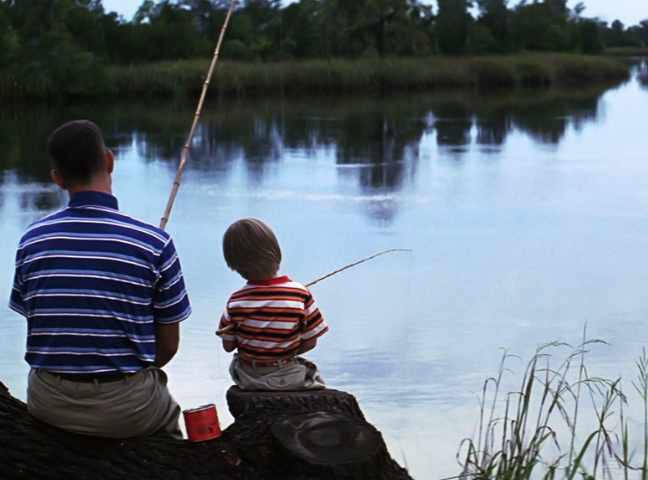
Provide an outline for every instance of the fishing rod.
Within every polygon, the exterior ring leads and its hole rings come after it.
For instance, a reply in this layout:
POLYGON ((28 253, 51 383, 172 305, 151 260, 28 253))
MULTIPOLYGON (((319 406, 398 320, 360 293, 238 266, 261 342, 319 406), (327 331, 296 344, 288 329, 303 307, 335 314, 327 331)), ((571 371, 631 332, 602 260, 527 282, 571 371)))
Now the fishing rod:
POLYGON ((220 52, 225 35, 237 2, 237 0, 231 0, 230 5, 219 35, 212 59, 203 86, 202 90, 187 139, 182 149, 180 161, 165 210, 160 222, 160 228, 165 229, 170 217, 181 182, 187 160, 188 155, 197 126, 200 119, 210 83, 217 63, 220 56, 220 52))
MULTIPOLYGON (((412 252, 412 249, 390 249, 382 251, 370 256, 354 262, 337 269, 312 281, 305 285, 308 288, 342 272, 350 269, 384 255, 400 252, 412 252)), ((231 325, 216 331, 216 336, 221 336, 231 331, 235 328, 235 325, 231 325)))

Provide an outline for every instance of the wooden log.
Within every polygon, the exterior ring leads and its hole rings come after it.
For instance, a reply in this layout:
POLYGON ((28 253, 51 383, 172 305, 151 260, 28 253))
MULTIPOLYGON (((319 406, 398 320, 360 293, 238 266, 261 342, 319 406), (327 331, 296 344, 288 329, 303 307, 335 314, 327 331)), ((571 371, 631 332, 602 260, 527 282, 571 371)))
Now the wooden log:
POLYGON ((24 403, 5 393, 0 383, 0 479, 80 479, 113 480, 128 478, 144 479, 277 480, 314 480, 347 479, 406 480, 411 478, 389 455, 381 437, 376 451, 370 460, 341 465, 314 465, 295 456, 279 443, 271 431, 278 419, 321 412, 342 416, 354 422, 366 422, 354 397, 346 393, 329 390, 307 393, 242 393, 232 390, 227 394, 230 406, 237 420, 216 440, 198 444, 158 436, 127 440, 109 440, 71 434, 46 425, 30 416, 24 403))

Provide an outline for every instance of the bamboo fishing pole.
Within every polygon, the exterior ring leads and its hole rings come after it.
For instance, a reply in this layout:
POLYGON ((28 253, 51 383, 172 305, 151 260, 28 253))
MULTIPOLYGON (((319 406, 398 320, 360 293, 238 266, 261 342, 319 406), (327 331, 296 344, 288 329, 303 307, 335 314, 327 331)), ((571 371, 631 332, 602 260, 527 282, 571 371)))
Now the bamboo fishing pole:
POLYGON ((211 62, 203 85, 202 90, 187 139, 182 149, 180 162, 175 177, 165 210, 160 222, 160 228, 165 229, 168 223, 181 182, 187 160, 188 155, 198 123, 200 119, 210 83, 217 63, 219 58, 222 45, 230 20, 238 0, 231 0, 229 8, 220 32, 211 62))
MULTIPOLYGON (((390 249, 388 250, 382 251, 370 256, 354 262, 337 269, 312 281, 305 285, 308 288, 342 272, 372 260, 378 257, 389 254, 399 252, 411 252, 411 249, 390 249)), ((235 325, 231 325, 216 331, 216 336, 221 336, 231 331, 235 328, 235 325)))

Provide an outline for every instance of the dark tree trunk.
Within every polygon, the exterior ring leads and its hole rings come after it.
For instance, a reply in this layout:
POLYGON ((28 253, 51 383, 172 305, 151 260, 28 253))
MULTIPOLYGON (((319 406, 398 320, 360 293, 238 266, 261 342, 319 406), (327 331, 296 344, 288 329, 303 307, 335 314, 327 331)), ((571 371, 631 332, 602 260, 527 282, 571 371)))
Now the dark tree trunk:
POLYGON ((130 478, 136 479, 283 480, 320 480, 340 479, 407 480, 411 477, 392 460, 380 435, 373 458, 342 465, 313 464, 296 457, 279 443, 272 433, 272 427, 278 419, 323 411, 369 427, 354 397, 346 393, 331 390, 309 393, 243 393, 234 388, 228 392, 228 402, 236 420, 218 440, 197 444, 175 440, 162 436, 120 441, 100 439, 70 434, 48 426, 36 420, 28 414, 25 404, 10 396, 0 383, 0 479, 87 479, 106 480, 130 478))

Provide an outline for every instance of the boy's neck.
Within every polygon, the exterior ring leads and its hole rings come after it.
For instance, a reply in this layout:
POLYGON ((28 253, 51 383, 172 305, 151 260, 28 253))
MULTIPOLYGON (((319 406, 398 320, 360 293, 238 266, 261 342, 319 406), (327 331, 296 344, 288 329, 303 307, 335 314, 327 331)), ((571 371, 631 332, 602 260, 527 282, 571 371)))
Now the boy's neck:
POLYGON ((268 285, 284 283, 290 281, 289 276, 275 274, 274 276, 262 280, 252 279, 248 279, 248 284, 257 285, 268 285))

